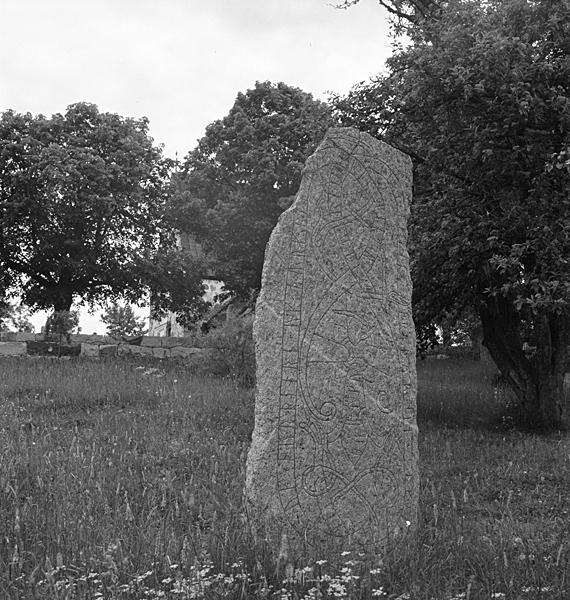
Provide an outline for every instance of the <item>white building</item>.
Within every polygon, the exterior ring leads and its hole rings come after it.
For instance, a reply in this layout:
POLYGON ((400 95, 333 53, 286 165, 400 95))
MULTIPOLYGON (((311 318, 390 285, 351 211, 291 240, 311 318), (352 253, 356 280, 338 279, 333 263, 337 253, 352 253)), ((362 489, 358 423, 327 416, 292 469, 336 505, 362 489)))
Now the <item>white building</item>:
MULTIPOLYGON (((175 314, 170 312, 162 319, 157 321, 149 317, 149 330, 148 335, 152 336, 169 337, 183 337, 191 333, 181 325, 177 323, 175 314)), ((178 236, 178 243, 181 248, 187 251, 195 258, 203 258, 203 252, 194 235, 182 232, 178 236)), ((215 296, 220 294, 224 283, 214 278, 208 278, 203 280, 205 291, 203 298, 207 301, 213 303, 215 296)))

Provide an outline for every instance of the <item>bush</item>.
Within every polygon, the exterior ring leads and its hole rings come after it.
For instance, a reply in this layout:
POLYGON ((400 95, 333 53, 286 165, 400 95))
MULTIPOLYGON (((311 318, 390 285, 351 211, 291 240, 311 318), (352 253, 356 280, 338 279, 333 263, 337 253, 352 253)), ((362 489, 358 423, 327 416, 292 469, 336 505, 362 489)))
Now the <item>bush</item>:
POLYGON ((225 323, 212 329, 207 333, 200 334, 196 340, 196 346, 212 349, 213 353, 209 353, 206 359, 207 363, 202 365, 202 369, 212 376, 229 378, 245 386, 251 387, 255 385, 255 372, 256 368, 253 338, 253 313, 242 316, 229 316, 225 323))
POLYGON ((128 337, 141 336, 146 334, 147 330, 145 326, 146 320, 144 317, 138 318, 133 309, 129 304, 122 306, 115 302, 107 306, 105 311, 101 317, 101 321, 106 324, 107 334, 113 336, 123 336, 128 337))
POLYGON ((58 334, 61 336, 68 336, 74 332, 78 326, 79 320, 79 315, 78 311, 55 311, 46 319, 45 330, 45 334, 58 334))

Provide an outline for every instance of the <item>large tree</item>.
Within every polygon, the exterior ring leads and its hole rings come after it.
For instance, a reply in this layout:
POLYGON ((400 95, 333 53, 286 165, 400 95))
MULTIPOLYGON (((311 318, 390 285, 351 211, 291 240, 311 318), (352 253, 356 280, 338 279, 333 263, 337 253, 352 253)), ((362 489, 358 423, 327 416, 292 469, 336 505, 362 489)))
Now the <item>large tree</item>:
POLYGON ((178 192, 172 200, 171 215, 178 228, 194 234, 205 253, 211 273, 224 282, 227 290, 244 296, 259 288, 266 244, 281 212, 290 205, 299 187, 304 162, 314 151, 333 121, 328 106, 299 89, 282 83, 257 82, 254 88, 239 94, 228 115, 208 126, 196 149, 189 153, 177 178, 178 192))
POLYGON ((407 48, 398 50, 387 62, 387 74, 355 88, 346 98, 336 98, 336 107, 344 123, 362 128, 409 154, 415 161, 414 196, 410 234, 416 324, 422 326, 449 312, 474 309, 482 320, 484 342, 500 370, 509 382, 535 425, 568 429, 570 425, 570 398, 563 392, 570 334, 570 0, 449 0, 437 14, 407 29, 412 41, 407 48), (529 345, 537 347, 534 356, 523 350, 529 345))
POLYGON ((2 292, 20 296, 24 304, 35 309, 69 310, 75 300, 91 303, 100 303, 109 299, 125 298, 133 302, 141 300, 147 292, 159 286, 163 307, 170 307, 171 292, 184 288, 189 298, 198 299, 202 293, 200 278, 180 267, 170 225, 165 224, 164 211, 168 195, 171 163, 148 135, 148 119, 123 118, 117 114, 103 113, 93 104, 80 103, 69 106, 65 115, 56 114, 49 118, 6 111, 0 117, 0 275, 3 285, 2 292))

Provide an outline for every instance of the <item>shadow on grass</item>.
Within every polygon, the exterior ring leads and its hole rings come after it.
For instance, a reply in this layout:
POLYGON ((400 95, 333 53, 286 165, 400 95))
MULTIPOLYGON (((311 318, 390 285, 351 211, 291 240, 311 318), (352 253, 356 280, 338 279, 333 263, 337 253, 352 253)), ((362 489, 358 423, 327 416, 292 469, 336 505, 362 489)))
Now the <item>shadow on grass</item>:
POLYGON ((493 385, 493 378, 497 371, 495 366, 467 359, 457 358, 442 361, 430 360, 418 361, 417 367, 418 375, 418 396, 417 401, 418 411, 417 415, 419 423, 431 423, 450 428, 501 429, 510 427, 509 409, 513 406, 515 399, 514 394, 505 387, 497 387, 493 385))

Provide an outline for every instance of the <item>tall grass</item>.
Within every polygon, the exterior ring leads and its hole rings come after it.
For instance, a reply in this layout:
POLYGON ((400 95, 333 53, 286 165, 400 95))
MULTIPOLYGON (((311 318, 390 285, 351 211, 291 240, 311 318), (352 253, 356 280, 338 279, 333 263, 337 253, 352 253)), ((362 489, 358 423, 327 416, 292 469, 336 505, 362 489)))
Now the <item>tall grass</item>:
POLYGON ((262 539, 253 538, 242 502, 245 462, 253 424, 253 392, 227 379, 198 377, 182 365, 151 363, 3 359, 0 371, 0 598, 292 598, 349 598, 372 597, 447 600, 454 598, 569 598, 570 565, 570 443, 566 438, 528 436, 499 426, 504 402, 490 384, 492 373, 476 363, 434 362, 420 364, 418 404, 421 481, 420 524, 417 535, 372 565, 348 553, 340 570, 326 563, 327 557, 313 565, 285 565, 277 572, 276 556, 262 539))
POLYGON ((417 366, 419 387, 418 392, 418 419, 450 426, 477 426, 488 427, 503 421, 514 401, 514 395, 505 387, 492 385, 497 371, 492 363, 482 363, 466 359, 451 359, 449 360, 429 360, 419 361, 417 366))
POLYGON ((108 573, 114 583, 149 569, 162 574, 168 571, 168 561, 193 565, 195 559, 205 553, 224 564, 228 550, 244 532, 233 525, 239 521, 244 465, 251 430, 253 405, 252 394, 229 382, 196 379, 189 373, 121 362, 109 363, 42 361, 3 361, 4 378, 0 390, 0 489, 2 529, 7 533, 0 540, 0 571, 8 573, 12 586, 29 578, 37 567, 44 568, 46 558, 76 567, 85 578, 91 572, 108 573))

